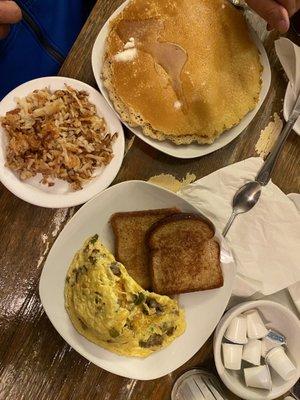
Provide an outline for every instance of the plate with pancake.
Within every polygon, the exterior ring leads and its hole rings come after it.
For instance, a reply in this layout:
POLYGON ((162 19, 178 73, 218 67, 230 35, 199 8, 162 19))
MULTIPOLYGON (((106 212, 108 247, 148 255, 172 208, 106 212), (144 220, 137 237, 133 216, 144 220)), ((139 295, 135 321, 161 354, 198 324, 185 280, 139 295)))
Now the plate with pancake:
POLYGON ((118 114, 121 120, 132 132, 149 145, 169 155, 180 158, 194 158, 206 155, 223 147, 232 141, 249 125, 261 106, 269 90, 271 78, 271 71, 267 55, 263 45, 254 30, 248 25, 241 14, 227 0, 194 0, 188 3, 177 0, 147 0, 146 5, 140 0, 131 0, 124 3, 109 19, 103 27, 94 44, 92 55, 92 67, 97 84, 107 101, 118 114))
POLYGON ((236 269, 234 261, 225 241, 215 230, 211 222, 194 207, 176 194, 143 181, 128 181, 109 188, 87 203, 77 212, 64 228, 50 251, 41 275, 39 289, 41 301, 50 320, 61 336, 82 356, 105 370, 128 378, 144 380, 155 379, 170 373, 188 361, 203 345, 212 333, 223 313, 231 295, 236 269), (147 256, 140 246, 140 235, 146 225, 151 226, 145 237, 151 248, 154 276, 154 288, 149 288, 149 276, 142 271, 134 259, 142 260, 147 256), (191 246, 193 234, 202 240, 210 247, 202 251, 197 241, 191 246), (150 329, 155 332, 146 341, 139 339, 148 331, 147 319, 152 319, 150 329), (204 268, 197 283, 194 278, 200 263, 204 268), (108 305, 118 306, 118 311, 112 318, 108 305), (174 261, 175 247, 177 256, 177 268, 183 267, 176 272, 174 261), (171 263, 178 278, 175 286, 172 272, 171 263), (182 233, 181 239, 173 231, 179 227, 182 233), (205 252, 208 263, 199 261, 205 252), (161 251, 167 246, 173 246, 170 252, 161 251), (91 293, 96 296, 90 303, 88 297, 91 293), (130 302, 129 314, 124 304, 130 302), (186 223, 193 229, 186 230, 186 223), (132 240, 132 232, 137 240, 132 240), (183 291, 191 292, 175 295, 183 291), (178 325, 170 326, 170 321, 178 325), (120 329, 119 322, 122 326, 122 335, 120 329))

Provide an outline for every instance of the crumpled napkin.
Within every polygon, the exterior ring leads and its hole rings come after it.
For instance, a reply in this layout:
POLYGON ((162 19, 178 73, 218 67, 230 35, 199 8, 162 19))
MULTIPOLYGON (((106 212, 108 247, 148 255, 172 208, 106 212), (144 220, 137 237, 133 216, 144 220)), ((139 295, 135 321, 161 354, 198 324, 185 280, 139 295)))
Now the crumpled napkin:
MULTIPOLYGON (((257 205, 247 213, 238 216, 232 226, 227 236, 228 241, 236 261, 238 274, 233 294, 242 297, 247 297, 257 292, 266 295, 274 293, 300 281, 300 257, 299 253, 300 235, 300 214, 295 205, 276 185, 271 182, 263 188, 261 197, 257 205)), ((222 231, 232 211, 232 200, 236 191, 248 181, 254 179, 263 162, 262 158, 250 158, 219 170, 197 181, 182 189, 179 194, 196 207, 213 222, 218 230, 222 231)))
MULTIPOLYGON (((300 313, 300 281, 299 281, 288 288, 290 295, 299 313, 300 313)), ((300 216, 300 194, 293 193, 288 195, 288 197, 293 201, 295 205, 298 210, 300 216)), ((300 259, 300 254, 299 257, 300 259)))
POLYGON ((300 47, 295 44, 287 38, 279 38, 275 43, 275 49, 278 57, 282 65, 291 84, 292 89, 294 97, 293 102, 294 104, 297 97, 300 92, 300 47))

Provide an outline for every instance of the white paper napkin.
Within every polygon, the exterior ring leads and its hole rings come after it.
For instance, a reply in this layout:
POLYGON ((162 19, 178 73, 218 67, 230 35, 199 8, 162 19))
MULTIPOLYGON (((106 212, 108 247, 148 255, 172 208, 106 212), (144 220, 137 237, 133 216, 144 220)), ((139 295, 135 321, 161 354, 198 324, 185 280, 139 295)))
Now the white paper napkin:
POLYGON ((293 42, 286 38, 279 38, 275 43, 275 49, 278 57, 282 65, 291 84, 294 96, 294 103, 296 98, 300 91, 300 47, 294 44, 293 42))
MULTIPOLYGON (((270 182, 263 190, 258 204, 249 212, 237 217, 227 237, 237 263, 238 277, 234 295, 248 297, 257 291, 265 295, 274 293, 300 281, 300 214, 295 205, 276 185, 270 182)), ((264 161, 259 158, 251 158, 221 169, 197 181, 183 189, 180 194, 195 206, 213 222, 218 230, 222 231, 232 211, 231 204, 235 192, 249 180, 253 180, 264 161)))
MULTIPOLYGON (((299 281, 288 288, 290 295, 299 313, 300 313, 300 281, 299 281)), ((289 194, 288 196, 294 203, 300 214, 300 194, 291 193, 293 194, 289 194)), ((300 253, 300 249, 299 248, 299 253, 300 253)), ((299 260, 300 258, 300 254, 299 255, 299 260)), ((300 243, 299 246, 300 248, 300 243)))

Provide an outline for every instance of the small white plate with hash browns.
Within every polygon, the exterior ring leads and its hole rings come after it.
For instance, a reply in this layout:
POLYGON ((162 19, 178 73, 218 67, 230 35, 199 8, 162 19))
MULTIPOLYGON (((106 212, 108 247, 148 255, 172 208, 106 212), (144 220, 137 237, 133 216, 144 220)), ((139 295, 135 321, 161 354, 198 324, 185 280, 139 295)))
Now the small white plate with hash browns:
POLYGON ((33 80, 21 85, 8 94, 0 103, 0 179, 4 186, 18 197, 32 204, 44 207, 55 208, 70 207, 84 203, 109 186, 117 174, 121 166, 124 154, 124 133, 118 118, 98 91, 84 83, 70 78, 60 77, 46 77, 33 80))

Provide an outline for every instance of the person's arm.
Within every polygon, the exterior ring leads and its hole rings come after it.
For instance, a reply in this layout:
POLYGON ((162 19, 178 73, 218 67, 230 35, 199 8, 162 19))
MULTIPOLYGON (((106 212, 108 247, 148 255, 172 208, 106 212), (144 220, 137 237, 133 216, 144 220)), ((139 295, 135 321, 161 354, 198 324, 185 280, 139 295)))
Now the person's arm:
POLYGON ((285 33, 288 31, 290 24, 289 18, 297 12, 300 8, 300 0, 246 0, 249 6, 268 22, 268 27, 271 29, 276 29, 281 33, 285 33))
POLYGON ((8 34, 10 25, 19 22, 22 18, 22 14, 20 9, 17 4, 13 1, 9 0, 0 0, 0 39, 2 39, 8 34))

